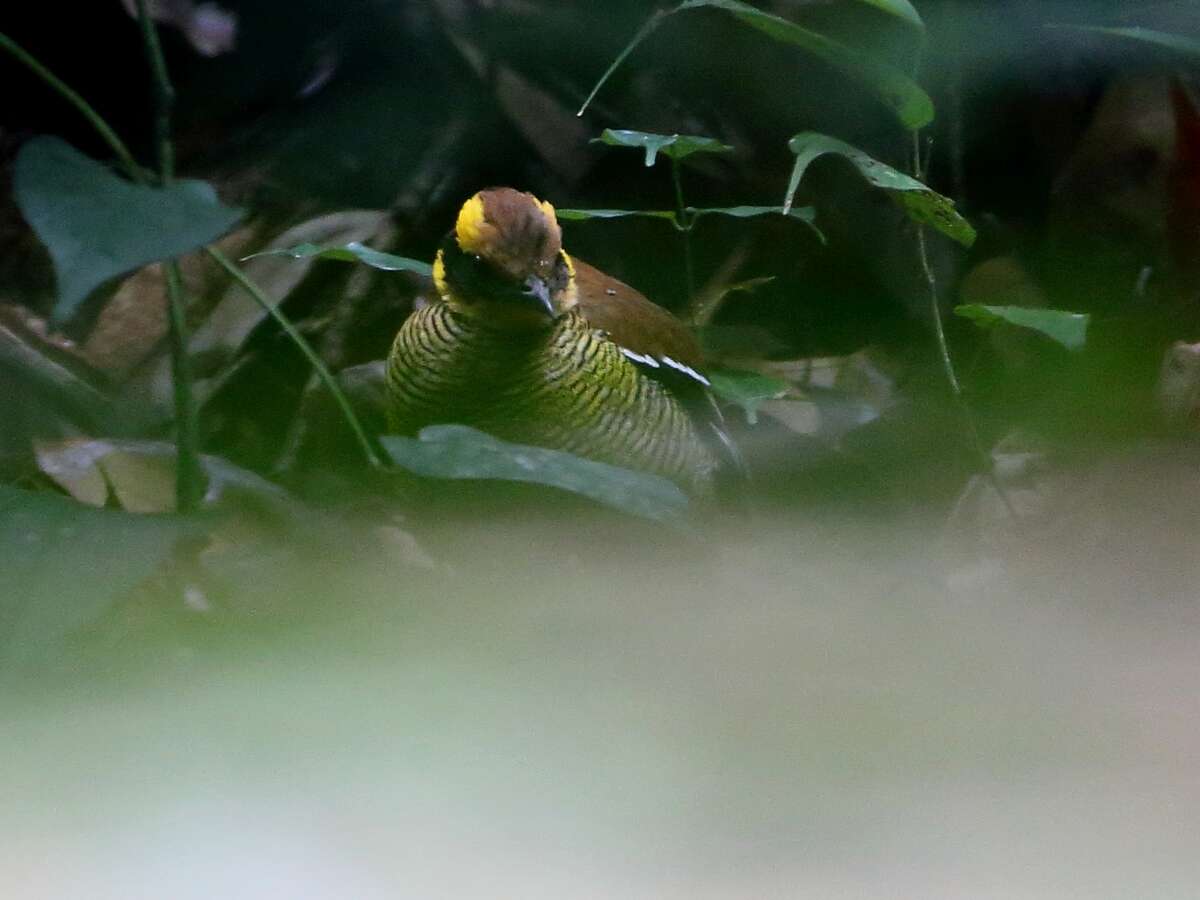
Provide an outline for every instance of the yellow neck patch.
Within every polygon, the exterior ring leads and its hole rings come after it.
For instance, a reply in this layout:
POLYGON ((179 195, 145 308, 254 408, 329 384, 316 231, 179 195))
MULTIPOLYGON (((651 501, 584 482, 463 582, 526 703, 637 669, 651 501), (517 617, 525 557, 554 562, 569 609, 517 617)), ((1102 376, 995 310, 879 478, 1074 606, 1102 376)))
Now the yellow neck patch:
POLYGON ((445 276, 445 271, 444 252, 439 248, 434 262, 432 274, 436 290, 441 298, 445 300, 449 298, 449 292, 445 276))
POLYGON ((558 302, 560 307, 564 312, 576 306, 578 301, 578 291, 576 281, 576 271, 572 260, 566 250, 560 251, 561 257, 565 263, 568 271, 568 283, 561 293, 558 302))

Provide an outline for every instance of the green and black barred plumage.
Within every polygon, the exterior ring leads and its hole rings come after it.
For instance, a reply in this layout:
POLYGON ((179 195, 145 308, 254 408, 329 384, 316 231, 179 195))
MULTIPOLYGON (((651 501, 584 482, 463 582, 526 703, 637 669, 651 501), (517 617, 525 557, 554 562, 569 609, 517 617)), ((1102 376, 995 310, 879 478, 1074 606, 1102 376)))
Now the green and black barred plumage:
MULTIPOLYGON (((691 338, 681 323, 619 282, 607 278, 604 288, 590 283, 581 295, 574 262, 561 249, 561 234, 552 207, 508 188, 478 193, 464 205, 455 228, 438 253, 434 274, 440 299, 413 313, 399 331, 389 358, 387 376, 391 427, 408 435, 429 424, 453 422, 470 425, 505 440, 565 450, 589 458, 666 476, 692 492, 707 493, 718 464, 706 430, 712 424, 700 420, 688 408, 710 409, 703 378, 689 363, 663 352, 675 345, 688 349, 691 338), (630 347, 612 338, 637 334, 639 316, 654 327, 638 347, 630 347)), ((580 263, 588 282, 607 277, 580 263)))

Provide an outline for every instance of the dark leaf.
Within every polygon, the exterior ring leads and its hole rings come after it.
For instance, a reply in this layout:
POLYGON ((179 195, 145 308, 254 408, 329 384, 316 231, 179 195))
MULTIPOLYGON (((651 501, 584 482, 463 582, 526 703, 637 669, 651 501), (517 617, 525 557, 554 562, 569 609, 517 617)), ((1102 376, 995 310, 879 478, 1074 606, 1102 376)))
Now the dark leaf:
POLYGON ((681 521, 688 510, 688 498, 674 483, 662 477, 589 460, 558 450, 507 443, 475 429, 460 425, 436 425, 422 429, 418 439, 387 435, 380 440, 389 455, 399 466, 424 477, 467 480, 489 479, 543 484, 579 494, 622 512, 657 521, 681 521))
POLYGON ((68 318, 91 291, 110 278, 157 261, 178 257, 211 242, 234 226, 243 212, 221 205, 211 185, 197 180, 179 180, 165 189, 134 184, 55 137, 38 137, 27 142, 18 154, 14 169, 14 195, 21 212, 50 252, 58 280, 58 298, 53 315, 58 322, 68 318))
POLYGON ((1140 27, 1109 27, 1065 24, 1053 24, 1045 27, 1058 30, 1066 30, 1138 41, 1192 57, 1200 57, 1200 41, 1180 35, 1162 32, 1140 27))
MULTIPOLYGON (((737 0, 686 0, 675 11, 708 8, 728 12, 740 21, 782 42, 798 46, 866 84, 893 110, 902 124, 910 130, 917 130, 932 121, 934 114, 933 102, 907 75, 883 62, 816 32, 737 0)), ((883 7, 885 0, 878 0, 872 4, 883 7)), ((894 7, 899 4, 886 3, 894 7)))

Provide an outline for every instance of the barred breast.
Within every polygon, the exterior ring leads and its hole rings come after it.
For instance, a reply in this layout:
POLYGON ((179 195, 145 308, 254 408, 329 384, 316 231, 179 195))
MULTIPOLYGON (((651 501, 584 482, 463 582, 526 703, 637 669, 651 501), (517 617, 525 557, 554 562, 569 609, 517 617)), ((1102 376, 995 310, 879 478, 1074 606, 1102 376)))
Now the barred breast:
POLYGON ((686 411, 662 385, 644 375, 622 355, 620 348, 573 311, 563 316, 547 331, 515 334, 457 315, 446 304, 436 303, 414 313, 399 330, 390 355, 387 375, 392 429, 408 435, 429 424, 455 422, 470 425, 509 441, 566 450, 596 460, 664 475, 692 491, 706 491, 717 463, 698 436, 686 411))

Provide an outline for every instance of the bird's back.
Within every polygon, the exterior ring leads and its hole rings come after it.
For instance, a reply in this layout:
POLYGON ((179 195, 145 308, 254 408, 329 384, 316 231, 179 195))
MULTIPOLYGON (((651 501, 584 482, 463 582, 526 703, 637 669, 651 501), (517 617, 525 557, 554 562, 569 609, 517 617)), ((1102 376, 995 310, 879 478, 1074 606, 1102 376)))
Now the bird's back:
POLYGON ((452 422, 470 425, 509 441, 566 450, 593 459, 663 475, 694 491, 706 492, 717 462, 698 436, 689 416, 668 390, 630 364, 618 346, 594 328, 577 311, 564 314, 549 328, 516 335, 454 313, 446 303, 436 302, 412 314, 398 333, 388 363, 391 427, 408 435, 429 424, 452 422))

